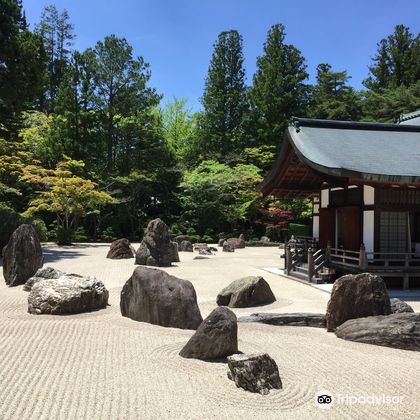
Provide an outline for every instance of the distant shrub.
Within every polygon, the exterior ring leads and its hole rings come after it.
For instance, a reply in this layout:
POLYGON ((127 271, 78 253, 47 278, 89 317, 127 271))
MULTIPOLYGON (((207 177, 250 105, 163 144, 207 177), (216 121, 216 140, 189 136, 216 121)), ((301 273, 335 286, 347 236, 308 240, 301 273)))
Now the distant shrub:
POLYGON ((56 232, 56 241, 58 245, 71 245, 74 235, 74 230, 72 229, 62 228, 64 227, 58 226, 56 232))
POLYGON ((294 223, 290 223, 289 226, 290 235, 299 236, 309 236, 309 226, 301 224, 294 223))
POLYGON ((41 242, 46 242, 48 239, 48 231, 47 227, 45 223, 42 219, 37 218, 30 221, 29 223, 34 227, 38 234, 39 238, 41 242))
POLYGON ((100 239, 105 242, 111 242, 117 239, 117 238, 112 228, 113 227, 107 227, 107 228, 103 230, 100 236, 100 239))
POLYGON ((0 203, 0 254, 3 247, 8 243, 9 239, 13 232, 22 222, 21 216, 10 207, 4 204, 0 203))
POLYGON ((193 243, 201 242, 201 237, 198 235, 194 234, 190 234, 188 235, 193 243))
POLYGON ((81 225, 74 233, 73 240, 76 242, 86 242, 89 240, 88 236, 85 231, 85 230, 81 225))
POLYGON ((210 237, 212 236, 207 235, 203 235, 201 239, 201 241, 207 243, 211 243, 215 242, 214 238, 210 237))

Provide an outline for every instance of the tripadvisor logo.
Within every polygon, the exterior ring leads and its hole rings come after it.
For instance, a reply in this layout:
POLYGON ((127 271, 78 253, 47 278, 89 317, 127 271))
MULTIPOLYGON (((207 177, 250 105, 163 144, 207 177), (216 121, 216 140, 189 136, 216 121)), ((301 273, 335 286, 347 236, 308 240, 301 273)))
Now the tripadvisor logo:
POLYGON ((331 408, 334 404, 334 398, 331 392, 327 390, 321 390, 315 394, 315 403, 318 407, 323 409, 327 409, 331 408))

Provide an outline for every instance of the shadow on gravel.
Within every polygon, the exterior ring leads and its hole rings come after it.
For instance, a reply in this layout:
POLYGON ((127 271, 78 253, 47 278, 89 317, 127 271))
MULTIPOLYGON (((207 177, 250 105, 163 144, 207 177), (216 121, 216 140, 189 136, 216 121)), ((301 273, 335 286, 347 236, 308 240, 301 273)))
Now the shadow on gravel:
POLYGON ((70 246, 66 247, 61 247, 56 249, 52 248, 43 248, 44 264, 50 263, 58 261, 62 259, 68 259, 77 258, 81 256, 88 255, 86 254, 75 250, 70 246))

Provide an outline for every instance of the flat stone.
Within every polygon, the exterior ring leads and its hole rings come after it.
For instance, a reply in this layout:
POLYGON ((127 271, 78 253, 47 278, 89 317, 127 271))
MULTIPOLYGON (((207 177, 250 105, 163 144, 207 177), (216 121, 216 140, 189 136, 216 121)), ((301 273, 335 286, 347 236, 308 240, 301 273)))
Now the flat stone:
POLYGON ((342 339, 351 341, 408 350, 420 351, 420 313, 395 313, 387 316, 373 316, 348 320, 339 326, 335 331, 336 336, 342 339))
POLYGON ((287 325, 288 326, 303 326, 321 328, 326 328, 326 318, 325 314, 315 313, 283 313, 279 314, 273 313, 255 313, 248 316, 243 316, 238 318, 238 322, 256 322, 279 326, 287 325))
POLYGON ((70 274, 62 276, 57 279, 45 279, 34 284, 28 296, 28 312, 34 314, 50 314, 55 315, 81 313, 107 307, 109 293, 102 282, 93 277, 84 277, 70 274))
POLYGON ((237 387, 240 387, 247 391, 264 395, 268 394, 273 389, 282 389, 282 384, 277 365, 275 361, 266 353, 255 353, 251 354, 236 354, 228 357, 228 378, 234 381, 237 387))
POLYGON ((219 359, 237 353, 238 349, 237 332, 237 320, 236 316, 232 311, 225 307, 220 307, 213 310, 209 315, 200 325, 197 330, 184 347, 179 354, 185 358, 192 358, 204 360, 219 359))

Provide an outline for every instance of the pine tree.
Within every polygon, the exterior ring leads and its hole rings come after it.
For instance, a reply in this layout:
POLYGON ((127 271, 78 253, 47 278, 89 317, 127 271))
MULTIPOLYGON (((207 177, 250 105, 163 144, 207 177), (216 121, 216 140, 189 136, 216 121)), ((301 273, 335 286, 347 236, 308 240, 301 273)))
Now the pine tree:
POLYGON ((54 4, 50 4, 43 9, 40 22, 36 27, 36 32, 42 37, 48 57, 48 71, 44 96, 41 100, 41 106, 45 111, 49 112, 53 110, 56 96, 70 58, 71 50, 75 36, 73 32, 75 26, 69 22, 69 17, 68 13, 65 9, 60 13, 54 4))
POLYGON ((267 35, 267 39, 264 45, 264 54, 257 58, 257 70, 253 78, 253 84, 250 91, 251 111, 248 117, 247 130, 251 136, 250 145, 255 146, 274 146, 279 147, 284 131, 292 115, 303 115, 307 97, 307 89, 304 83, 308 76, 304 59, 299 50, 292 45, 285 43, 285 27, 279 23, 272 26, 267 35))
POLYGON ((346 83, 350 78, 346 71, 334 72, 329 64, 322 63, 317 66, 317 84, 313 88, 313 92, 311 100, 312 104, 307 114, 314 118, 340 120, 359 120, 361 117, 361 99, 355 90, 346 83))
POLYGON ((373 59, 373 64, 369 67, 370 73, 369 77, 364 81, 364 85, 370 90, 378 93, 385 89, 394 88, 403 85, 407 87, 420 79, 420 34, 415 36, 410 32, 409 28, 402 25, 397 25, 394 30, 394 33, 381 40, 378 46, 378 50, 373 59))
POLYGON ((12 136, 17 132, 21 119, 21 112, 34 106, 37 97, 42 89, 42 82, 45 66, 45 55, 41 39, 27 29, 26 21, 20 0, 0 0, 0 26, 1 30, 0 43, 0 130, 3 135, 12 136))
POLYGON ((239 150, 241 139, 241 125, 246 104, 245 72, 243 65, 242 36, 235 30, 220 33, 217 41, 214 45, 214 49, 205 83, 205 88, 202 100, 204 110, 200 126, 200 138, 203 155, 208 157, 212 156, 225 161, 236 159, 235 155, 239 150))

